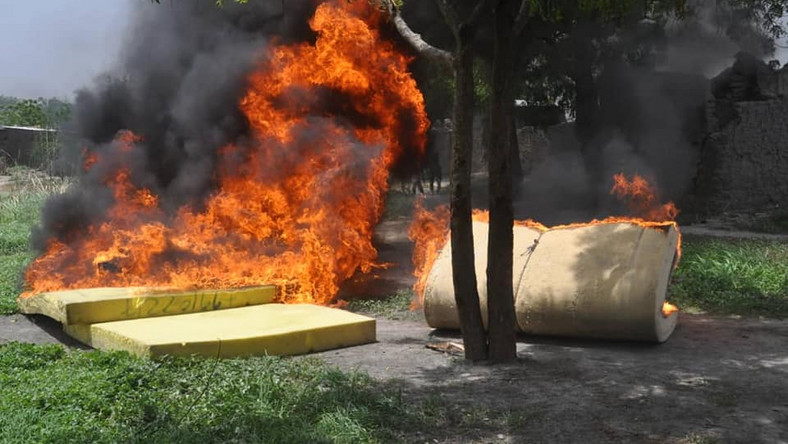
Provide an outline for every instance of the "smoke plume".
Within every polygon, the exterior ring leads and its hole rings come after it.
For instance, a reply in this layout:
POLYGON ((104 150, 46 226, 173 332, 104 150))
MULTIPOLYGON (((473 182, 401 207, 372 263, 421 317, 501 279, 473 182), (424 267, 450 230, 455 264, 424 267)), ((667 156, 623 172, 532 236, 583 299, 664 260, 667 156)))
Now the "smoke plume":
MULTIPOLYGON (((158 4, 138 1, 118 68, 96 80, 95 84, 78 92, 73 109, 70 130, 72 136, 63 153, 65 163, 81 165, 86 155, 114 151, 113 139, 120 130, 129 129, 142 138, 130 159, 125 159, 134 185, 149 189, 157 195, 163 208, 172 211, 186 204, 197 204, 213 189, 218 149, 231 142, 242 146, 250 128, 237 106, 244 91, 246 77, 257 61, 264 56, 267 41, 275 35, 279 43, 312 38, 307 21, 315 9, 311 1, 256 2, 240 5, 229 2, 220 8, 206 1, 169 1, 158 4)), ((47 240, 54 237, 63 240, 80 228, 98 220, 112 203, 112 193, 102 182, 107 172, 118 167, 108 160, 80 176, 78 184, 63 195, 50 200, 43 209, 42 226, 33 235, 33 247, 43 251, 47 240)))

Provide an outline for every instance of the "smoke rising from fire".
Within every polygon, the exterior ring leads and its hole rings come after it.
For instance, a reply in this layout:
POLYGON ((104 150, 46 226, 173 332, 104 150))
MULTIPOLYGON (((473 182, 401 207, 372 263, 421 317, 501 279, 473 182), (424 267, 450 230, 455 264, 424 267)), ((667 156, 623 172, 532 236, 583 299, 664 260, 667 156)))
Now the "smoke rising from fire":
POLYGON ((74 124, 86 145, 80 151, 86 171, 75 188, 47 203, 36 242, 44 252, 29 267, 26 275, 29 292, 104 286, 225 287, 277 284, 281 300, 331 303, 341 282, 358 270, 367 271, 375 266, 376 252, 372 244, 372 229, 381 215, 389 174, 402 158, 422 154, 428 125, 423 99, 407 69, 408 58, 379 33, 380 13, 366 2, 324 1, 302 19, 311 29, 305 33, 300 25, 287 33, 290 10, 255 4, 249 12, 244 5, 220 10, 209 4, 187 3, 171 17, 172 11, 143 12, 126 60, 126 78, 107 82, 80 95, 74 124), (150 34, 161 26, 169 27, 160 45, 150 34))
MULTIPOLYGON (((244 78, 263 51, 269 37, 274 34, 297 37, 294 33, 280 33, 286 22, 280 2, 252 2, 242 8, 229 2, 225 8, 218 8, 210 2, 186 1, 157 4, 138 2, 121 56, 120 67, 96 80, 94 85, 78 92, 73 109, 71 128, 75 139, 68 144, 64 155, 69 163, 79 163, 84 148, 93 153, 113 151, 113 139, 119 130, 130 129, 144 139, 131 162, 132 179, 136 185, 148 188, 160 196, 162 205, 172 211, 184 204, 197 202, 212 189, 218 149, 227 143, 240 140, 248 136, 248 127, 237 105, 244 92, 244 78)), ((33 246, 42 251, 49 237, 65 238, 76 228, 85 226, 101 217, 113 201, 102 179, 113 165, 101 165, 80 178, 80 184, 65 195, 48 202, 43 211, 42 227, 33 237, 33 246)), ((306 10, 301 18, 304 24, 310 11, 306 10)), ((287 2, 305 4, 309 2, 287 2)))
POLYGON ((745 51, 761 59, 773 52, 772 40, 749 18, 734 14, 726 2, 695 0, 686 4, 689 13, 682 19, 671 17, 665 22, 643 21, 638 26, 642 29, 631 36, 615 34, 610 40, 618 43, 640 38, 640 45, 649 51, 625 62, 626 57, 601 57, 594 76, 598 112, 593 116, 596 128, 588 141, 577 140, 572 125, 550 129, 550 147, 521 188, 518 216, 535 218, 551 225, 620 214, 624 207, 608 193, 614 173, 640 174, 655 186, 660 199, 676 201, 679 207, 691 208, 700 156, 707 130, 706 110, 710 87, 709 78, 731 64, 739 51, 745 51))

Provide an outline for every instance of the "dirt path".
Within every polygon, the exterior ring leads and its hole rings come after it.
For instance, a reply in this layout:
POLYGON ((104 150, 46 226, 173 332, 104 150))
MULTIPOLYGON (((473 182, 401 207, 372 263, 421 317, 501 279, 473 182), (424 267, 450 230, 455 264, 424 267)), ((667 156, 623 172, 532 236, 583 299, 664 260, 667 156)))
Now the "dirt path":
POLYGON ((537 442, 710 442, 717 438, 722 442, 788 442, 788 321, 755 320, 683 315, 674 336, 664 345, 536 338, 522 338, 518 345, 519 363, 505 366, 472 366, 455 357, 425 348, 426 342, 458 339, 445 333, 434 332, 421 323, 378 320, 378 343, 317 354, 324 360, 343 369, 358 369, 380 378, 401 380, 409 396, 424 399, 438 394, 444 401, 517 418, 501 430, 488 430, 473 438, 484 441, 537 442))

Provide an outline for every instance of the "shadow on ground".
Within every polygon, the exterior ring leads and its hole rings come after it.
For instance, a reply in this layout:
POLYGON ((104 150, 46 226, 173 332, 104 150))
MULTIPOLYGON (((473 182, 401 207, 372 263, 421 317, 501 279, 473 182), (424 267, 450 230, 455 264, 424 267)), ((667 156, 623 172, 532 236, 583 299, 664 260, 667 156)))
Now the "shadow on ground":
MULTIPOLYGON (((459 356, 440 353, 424 347, 429 342, 459 340, 455 334, 433 331, 421 323, 378 320, 378 343, 317 354, 324 360, 343 369, 359 369, 379 378, 398 380, 407 396, 417 400, 439 399, 443 403, 467 407, 470 415, 486 415, 500 418, 488 429, 480 428, 475 439, 516 442, 692 442, 696 439, 729 442, 780 442, 788 439, 788 321, 755 320, 683 315, 672 339, 661 345, 637 343, 521 337, 518 347, 519 362, 506 366, 468 365, 459 356)), ((461 428, 462 418, 437 434, 442 439, 461 439, 451 427, 461 428)))

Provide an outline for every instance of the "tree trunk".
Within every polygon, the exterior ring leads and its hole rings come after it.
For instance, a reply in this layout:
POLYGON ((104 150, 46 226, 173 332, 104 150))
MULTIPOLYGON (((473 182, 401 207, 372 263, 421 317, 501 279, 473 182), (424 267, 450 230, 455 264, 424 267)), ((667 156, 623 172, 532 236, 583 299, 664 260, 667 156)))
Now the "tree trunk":
POLYGON ((578 141, 583 149, 591 141, 597 129, 597 119, 599 111, 598 97, 596 89, 596 85, 590 65, 580 66, 577 73, 574 77, 575 89, 575 115, 576 119, 575 124, 575 130, 578 141))
POLYGON ((456 301, 465 349, 465 359, 476 361, 487 359, 488 348, 481 315, 475 270, 474 246, 471 213, 471 175, 473 132, 473 55, 470 48, 470 39, 462 28, 459 33, 454 63, 455 76, 454 117, 455 134, 453 146, 453 161, 451 173, 451 237, 453 280, 456 301))
POLYGON ((517 128, 514 105, 513 99, 511 105, 512 108, 509 115, 510 121, 509 129, 510 139, 510 148, 512 167, 512 174, 515 184, 519 184, 522 179, 524 174, 520 154, 520 148, 517 133, 517 128))
MULTIPOLYGON (((604 178, 600 177, 602 173, 599 163, 599 146, 595 138, 599 129, 599 103, 596 83, 592 71, 591 61, 579 56, 580 67, 579 65, 574 76, 575 90, 575 134, 580 147, 582 157, 587 176, 587 186, 589 190, 595 190, 604 178)), ((598 193, 592 192, 590 198, 587 202, 588 208, 595 215, 600 205, 598 193)))
POLYGON ((489 200, 490 222, 489 228, 487 281, 488 303, 489 355, 492 362, 506 362, 516 358, 516 342, 515 319, 512 280, 513 223, 511 149, 511 128, 513 107, 512 80, 512 43, 514 22, 512 18, 510 0, 499 0, 493 7, 494 19, 494 45, 492 82, 491 113, 492 144, 490 148, 489 183, 489 200))
POLYGON ((486 8, 486 0, 480 0, 466 21, 458 23, 453 3, 443 1, 438 4, 454 34, 456 47, 454 54, 430 45, 411 29, 402 18, 395 1, 389 0, 385 4, 399 33, 417 52, 433 59, 451 63, 455 74, 453 155, 451 174, 451 221, 452 276, 455 292, 455 300, 458 311, 465 350, 466 359, 474 361, 486 360, 488 356, 487 338, 483 326, 476 279, 471 210, 471 175, 473 144, 473 124, 474 92, 472 39, 479 19, 486 8))

